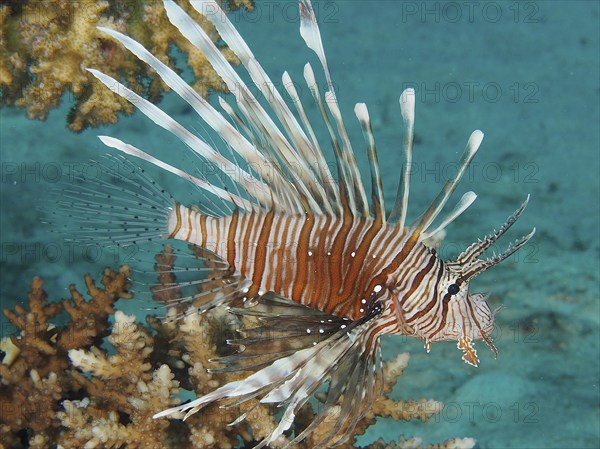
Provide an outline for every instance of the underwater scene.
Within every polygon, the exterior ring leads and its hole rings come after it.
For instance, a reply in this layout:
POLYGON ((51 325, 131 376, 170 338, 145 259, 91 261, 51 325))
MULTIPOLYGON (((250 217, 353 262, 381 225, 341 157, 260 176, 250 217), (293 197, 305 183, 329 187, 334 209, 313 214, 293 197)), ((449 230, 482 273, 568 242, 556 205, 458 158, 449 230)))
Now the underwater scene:
POLYGON ((600 448, 600 3, 595 1, 549 1, 271 0, 141 2, 39 0, 0 3, 0 436, 0 448, 320 448, 600 448), (342 263, 356 257, 351 245, 397 214, 402 208, 407 226, 367 253, 338 279, 318 262, 305 272, 271 251, 262 230, 271 225, 301 250, 305 235, 290 217, 329 217, 307 244, 338 249, 342 263), (439 273, 416 266, 405 275, 419 304, 411 316, 402 300, 364 274, 369 261, 417 240, 439 273), (245 281, 228 266, 231 249, 208 248, 209 233, 218 233, 268 274, 245 281), (416 324, 421 317, 448 328, 460 296, 469 307, 462 329, 428 338, 416 324), (336 284, 373 295, 344 311, 320 293, 336 284), (351 218, 356 232, 328 226, 337 214, 351 218), (322 152, 325 170, 302 165, 322 152), (243 232, 235 229, 241 211, 251 211, 243 232), (185 233, 187 241, 160 240, 156 235, 185 233), (268 175, 256 168, 265 161, 277 164, 268 175), (406 183, 410 174, 408 206, 401 202, 406 183), (164 219, 160 233, 153 222, 164 219), (236 217, 213 222, 208 217, 236 217), (416 285, 425 278, 433 287, 416 285))

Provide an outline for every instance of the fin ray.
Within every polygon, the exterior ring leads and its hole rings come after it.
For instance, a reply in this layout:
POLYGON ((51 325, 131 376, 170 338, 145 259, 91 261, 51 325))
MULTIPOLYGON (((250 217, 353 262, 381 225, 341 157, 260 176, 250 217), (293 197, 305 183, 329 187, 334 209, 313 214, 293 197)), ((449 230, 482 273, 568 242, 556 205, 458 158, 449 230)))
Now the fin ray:
POLYGON ((165 239, 168 235, 167 224, 170 211, 175 205, 173 198, 144 173, 141 169, 123 157, 106 155, 107 164, 99 163, 100 175, 95 179, 90 179, 77 175, 70 181, 62 181, 50 193, 48 204, 52 204, 52 208, 45 208, 49 223, 55 225, 57 232, 63 233, 68 240, 103 246, 135 245, 142 242, 165 239), (76 185, 81 182, 85 184, 76 185))
POLYGON ((397 220, 401 229, 405 226, 406 217, 408 205, 410 185, 410 177, 412 170, 412 161, 414 137, 415 105, 415 93, 414 89, 410 88, 404 90, 401 94, 399 101, 404 130, 403 135, 403 145, 404 161, 395 202, 391 212, 389 220, 393 222, 397 220))
POLYGON ((86 69, 111 90, 129 101, 146 116, 159 126, 173 134, 183 142, 193 151, 218 167, 220 171, 235 183, 239 183, 253 196, 264 203, 269 204, 271 200, 268 187, 260 180, 232 162, 216 151, 200 138, 188 130, 155 105, 140 96, 109 76, 95 69, 86 69))
POLYGON ((150 292, 154 301, 167 307, 175 307, 178 317, 197 311, 203 313, 215 307, 235 302, 244 295, 243 290, 248 286, 248 282, 232 271, 227 262, 212 252, 193 244, 186 244, 184 249, 167 244, 162 251, 155 256, 156 263, 152 270, 139 270, 137 274, 155 277, 159 273, 159 281, 147 282, 150 286, 150 292), (204 275, 199 279, 198 274, 204 275))
POLYGON ((431 224, 439 214, 450 196, 453 193, 476 153, 483 139, 483 134, 480 130, 476 130, 470 136, 459 164, 459 168, 453 179, 447 181, 442 189, 422 216, 411 226, 413 230, 413 234, 421 234, 427 231, 431 224))
MULTIPOLYGON (((230 64, 201 27, 192 20, 183 9, 174 2, 170 1, 163 1, 164 6, 170 21, 192 44, 202 51, 215 70, 225 82, 240 106, 245 106, 244 113, 252 123, 254 128, 268 136, 271 148, 277 152, 284 163, 292 167, 297 166, 303 167, 305 163, 279 129, 230 64)), ((288 179, 297 187, 299 193, 307 199, 313 211, 320 214, 320 208, 308 189, 305 177, 302 176, 288 179)), ((270 161, 276 163, 279 161, 270 161)))
MULTIPOLYGON (((287 444, 286 448, 297 444, 316 428, 325 417, 335 415, 334 406, 341 400, 342 413, 333 418, 337 420, 333 430, 316 448, 325 448, 330 441, 340 442, 346 439, 369 407, 374 397, 372 392, 360 393, 363 400, 356 401, 354 395, 363 388, 374 389, 377 375, 381 368, 378 338, 371 335, 374 318, 356 321, 346 320, 293 303, 289 300, 270 294, 253 307, 232 310, 237 314, 259 317, 262 327, 247 330, 255 335, 255 341, 234 340, 232 344, 245 343, 250 348, 256 344, 268 351, 253 351, 249 356, 231 356, 217 360, 228 365, 221 371, 232 371, 257 367, 261 369, 242 380, 229 383, 208 394, 193 401, 158 413, 155 418, 178 412, 187 412, 186 418, 208 404, 218 401, 231 399, 236 406, 252 398, 259 398, 260 403, 273 403, 285 408, 276 429, 254 448, 266 447, 290 428, 299 409, 311 399, 326 382, 330 382, 330 393, 314 421, 287 444), (312 330, 304 333, 312 337, 301 340, 300 347, 290 351, 280 345, 295 339, 275 341, 270 337, 285 331, 285 324, 290 319, 303 319, 296 324, 312 330), (292 309, 292 316, 281 315, 287 302, 292 309)), ((235 422, 241 421, 245 415, 243 413, 235 422)))

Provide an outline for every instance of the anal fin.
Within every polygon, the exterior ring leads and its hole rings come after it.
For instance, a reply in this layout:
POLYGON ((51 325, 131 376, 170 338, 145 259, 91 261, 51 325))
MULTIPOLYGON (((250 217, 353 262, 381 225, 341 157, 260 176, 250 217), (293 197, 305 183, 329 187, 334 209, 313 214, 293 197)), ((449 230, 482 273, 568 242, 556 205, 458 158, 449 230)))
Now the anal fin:
POLYGON ((165 245, 162 251, 155 255, 155 262, 152 268, 144 269, 137 269, 143 262, 136 264, 136 275, 134 279, 134 285, 141 284, 140 293, 150 292, 155 303, 158 307, 175 308, 179 317, 191 310, 204 312, 218 306, 234 303, 240 300, 248 286, 249 282, 233 271, 227 262, 217 255, 197 245, 189 244, 182 248, 183 242, 173 242, 173 244, 165 245), (146 280, 149 276, 153 280, 146 280), (158 273, 158 282, 155 281, 158 273))

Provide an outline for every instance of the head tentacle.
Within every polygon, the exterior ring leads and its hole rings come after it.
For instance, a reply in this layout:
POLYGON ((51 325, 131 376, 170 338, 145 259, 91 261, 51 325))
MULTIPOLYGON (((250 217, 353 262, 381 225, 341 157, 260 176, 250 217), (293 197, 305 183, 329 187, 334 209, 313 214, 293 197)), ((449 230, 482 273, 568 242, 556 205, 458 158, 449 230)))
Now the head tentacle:
POLYGON ((522 204, 507 220, 498 230, 487 236, 482 240, 480 239, 471 245, 457 257, 455 261, 445 264, 449 270, 459 275, 459 280, 461 284, 466 282, 487 269, 501 262, 510 256, 527 243, 532 238, 535 233, 535 228, 529 233, 509 245, 506 250, 499 254, 494 254, 490 257, 486 259, 479 259, 479 256, 492 246, 517 220, 521 215, 527 206, 530 196, 528 195, 526 199, 522 204))

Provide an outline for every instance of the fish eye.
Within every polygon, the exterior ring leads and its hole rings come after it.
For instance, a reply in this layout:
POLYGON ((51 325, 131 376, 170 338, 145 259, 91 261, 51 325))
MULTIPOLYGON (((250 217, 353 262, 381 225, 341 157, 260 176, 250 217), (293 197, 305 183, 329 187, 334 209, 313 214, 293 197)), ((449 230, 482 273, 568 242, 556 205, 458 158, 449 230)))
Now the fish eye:
POLYGON ((454 295, 458 293, 460 289, 458 285, 455 282, 448 287, 448 294, 450 295, 454 295))

